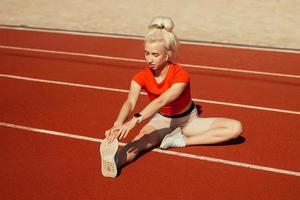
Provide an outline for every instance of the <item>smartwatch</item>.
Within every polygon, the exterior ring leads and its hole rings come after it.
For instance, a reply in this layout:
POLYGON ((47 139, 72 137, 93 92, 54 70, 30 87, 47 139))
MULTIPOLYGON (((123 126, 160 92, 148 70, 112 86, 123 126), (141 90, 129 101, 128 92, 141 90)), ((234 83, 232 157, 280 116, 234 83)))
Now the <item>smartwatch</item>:
POLYGON ((139 113, 135 113, 134 116, 136 118, 138 123, 140 123, 143 119, 141 114, 139 113))

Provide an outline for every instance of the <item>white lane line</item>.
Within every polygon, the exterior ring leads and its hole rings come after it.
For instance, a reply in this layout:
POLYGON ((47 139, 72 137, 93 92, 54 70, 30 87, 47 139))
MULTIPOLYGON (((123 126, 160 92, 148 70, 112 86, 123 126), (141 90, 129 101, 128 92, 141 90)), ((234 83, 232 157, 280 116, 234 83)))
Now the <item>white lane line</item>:
MULTIPOLYGON (((59 51, 41 49, 37 49, 20 47, 8 46, 0 45, 0 48, 5 49, 34 52, 42 53, 46 53, 63 55, 67 55, 85 57, 96 58, 110 60, 133 62, 145 63, 145 61, 141 59, 128 58, 120 57, 108 56, 92 54, 80 53, 71 52, 59 51)), ((203 69, 210 70, 226 71, 240 73, 251 74, 267 76, 283 77, 300 79, 300 75, 289 74, 275 73, 249 70, 233 69, 221 67, 215 67, 189 64, 185 64, 181 63, 182 66, 189 68, 203 69)))
POLYGON ((284 113, 291 114, 300 115, 300 112, 298 111, 287 110, 274 108, 258 106, 247 105, 234 103, 224 102, 216 101, 201 99, 193 98, 193 101, 197 102, 201 102, 211 104, 215 104, 228 106, 244 108, 259 110, 266 111, 276 112, 280 113, 284 113))
MULTIPOLYGON (((252 164, 239 162, 228 160, 222 159, 203 156, 192 154, 178 152, 167 150, 154 149, 153 151, 156 152, 171 155, 187 158, 194 159, 211 162, 215 163, 219 163, 227 165, 235 166, 244 168, 248 168, 257 170, 270 172, 294 176, 300 176, 300 172, 294 171, 275 168, 263 166, 252 164)), ((17 129, 33 132, 52 135, 66 137, 70 138, 95 142, 99 143, 103 141, 103 139, 96 138, 67 133, 55 131, 36 128, 19 125, 4 122, 0 122, 0 126, 17 129)), ((121 147, 122 146, 126 145, 126 143, 120 143, 121 147)))
MULTIPOLYGON (((31 31, 41 32, 52 33, 68 35, 73 35, 88 36, 99 37, 116 38, 121 39, 144 40, 144 36, 142 35, 126 35, 116 34, 96 33, 88 32, 73 30, 64 30, 56 29, 58 30, 52 29, 46 29, 35 27, 18 27, 6 26, 0 25, 0 29, 9 29, 14 30, 31 31)), ((209 41, 190 41, 184 39, 179 42, 182 44, 192 45, 199 46, 203 46, 222 47, 226 48, 245 49, 261 51, 274 52, 288 53, 292 53, 299 54, 300 52, 300 51, 295 49, 296 50, 286 48, 286 49, 282 48, 270 47, 270 48, 262 46, 261 47, 257 46, 246 45, 240 44, 242 45, 236 44, 227 44, 217 43, 209 41)))
MULTIPOLYGON (((9 78, 28 81, 45 83, 50 84, 62 85, 75 87, 86 88, 92 89, 109 91, 125 93, 129 93, 129 90, 123 89, 114 88, 98 86, 88 85, 75 83, 58 81, 49 80, 33 78, 6 74, 0 74, 0 77, 9 78)), ((234 103, 225 102, 203 99, 193 98, 193 101, 197 102, 201 102, 210 104, 214 104, 228 106, 244 108, 251 109, 267 111, 291 114, 300 115, 300 112, 298 111, 287 110, 274 108, 258 106, 247 105, 234 103)), ((148 95, 144 92, 141 92, 142 95, 148 95)))
POLYGON ((24 51, 28 51, 42 53, 46 53, 64 55, 79 56, 84 57, 97 58, 111 60, 125 61, 134 62, 141 62, 145 63, 145 61, 140 59, 124 58, 120 57, 116 57, 100 55, 92 54, 79 53, 71 52, 59 51, 40 49, 36 49, 19 47, 7 46, 0 45, 0 48, 5 49, 17 50, 24 51))
POLYGON ((30 127, 19 125, 4 122, 0 122, 0 126, 11 128, 19 129, 33 132, 46 134, 58 136, 66 137, 70 138, 83 140, 95 142, 102 142, 102 139, 95 138, 84 136, 67 133, 54 131, 30 127))
POLYGON ((266 72, 258 71, 246 70, 234 69, 219 67, 203 66, 188 64, 180 64, 184 66, 184 67, 197 68, 212 70, 225 71, 226 71, 242 73, 251 74, 260 75, 269 76, 284 77, 291 78, 295 78, 300 79, 300 75, 286 74, 276 73, 266 72))

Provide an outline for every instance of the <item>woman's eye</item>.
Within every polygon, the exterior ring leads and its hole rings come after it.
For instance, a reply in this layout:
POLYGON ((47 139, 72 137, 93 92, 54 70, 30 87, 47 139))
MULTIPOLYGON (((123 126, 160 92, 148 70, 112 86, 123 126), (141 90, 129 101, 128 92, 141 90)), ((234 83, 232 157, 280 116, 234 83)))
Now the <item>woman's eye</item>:
POLYGON ((153 54, 154 57, 158 57, 160 55, 158 54, 153 54))

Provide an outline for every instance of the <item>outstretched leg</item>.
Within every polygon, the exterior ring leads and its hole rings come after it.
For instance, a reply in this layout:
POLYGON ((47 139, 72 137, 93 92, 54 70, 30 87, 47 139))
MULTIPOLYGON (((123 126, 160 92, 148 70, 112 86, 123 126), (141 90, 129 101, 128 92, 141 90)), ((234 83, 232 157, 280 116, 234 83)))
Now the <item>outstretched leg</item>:
POLYGON ((117 165, 119 168, 135 160, 139 154, 143 151, 147 150, 161 143, 161 136, 159 136, 158 132, 153 126, 147 125, 142 128, 140 132, 133 140, 123 147, 120 150, 117 155, 117 165))

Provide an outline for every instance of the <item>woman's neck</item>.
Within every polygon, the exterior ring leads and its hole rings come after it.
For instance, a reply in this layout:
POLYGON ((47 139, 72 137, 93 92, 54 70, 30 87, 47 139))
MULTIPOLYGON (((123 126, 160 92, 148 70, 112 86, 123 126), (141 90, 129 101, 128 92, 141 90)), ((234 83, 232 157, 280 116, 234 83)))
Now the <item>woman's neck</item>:
POLYGON ((169 66, 169 62, 166 62, 163 66, 158 69, 153 71, 153 74, 156 78, 160 77, 164 77, 166 74, 168 70, 169 66))

